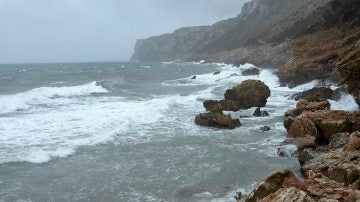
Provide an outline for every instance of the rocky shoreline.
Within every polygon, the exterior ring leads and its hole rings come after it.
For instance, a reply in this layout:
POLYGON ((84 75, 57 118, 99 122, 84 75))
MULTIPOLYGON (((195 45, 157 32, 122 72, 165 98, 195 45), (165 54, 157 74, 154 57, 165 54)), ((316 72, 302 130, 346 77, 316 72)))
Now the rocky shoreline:
POLYGON ((350 112, 330 110, 330 103, 326 100, 317 96, 309 96, 299 101, 296 108, 287 112, 284 125, 288 130, 288 141, 296 145, 298 149, 298 159, 301 166, 300 170, 306 180, 301 180, 294 175, 291 171, 277 171, 263 181, 259 183, 253 191, 244 199, 237 200, 249 202, 256 201, 355 201, 360 201, 360 112, 350 112))
MULTIPOLYGON (((304 180, 300 180, 288 170, 276 172, 262 182, 246 197, 235 196, 237 200, 249 202, 256 201, 360 201, 360 111, 353 112, 330 110, 331 104, 328 100, 339 99, 343 93, 352 95, 359 106, 360 103, 360 2, 351 0, 300 0, 296 1, 280 0, 252 0, 244 5, 240 15, 210 26, 181 29, 173 33, 138 41, 133 58, 137 60, 171 60, 178 59, 188 61, 204 60, 208 62, 223 62, 236 65, 251 63, 260 67, 278 68, 277 74, 282 84, 292 87, 315 80, 335 83, 339 88, 335 90, 324 87, 319 87, 294 95, 291 99, 298 101, 295 109, 290 110, 284 114, 284 127, 289 131, 285 144, 294 144, 297 148, 297 154, 304 180), (170 43, 174 46, 163 46, 170 43)), ((224 114, 223 111, 237 111, 254 107, 259 107, 253 114, 259 116, 268 115, 259 108, 266 106, 266 100, 270 95, 270 90, 259 81, 249 80, 226 91, 222 100, 209 100, 204 102, 204 106, 208 113, 199 114, 195 119, 196 124, 203 126, 232 129, 241 126, 240 121, 224 114)), ((256 68, 243 74, 257 74, 256 68)))
MULTIPOLYGON (((288 110, 284 116, 284 127, 289 131, 284 144, 294 144, 297 148, 296 155, 300 164, 300 170, 305 180, 300 179, 289 170, 277 171, 256 186, 248 196, 244 197, 239 193, 234 197, 238 201, 252 202, 259 201, 297 201, 301 202, 324 201, 360 201, 360 111, 352 112, 337 110, 330 110, 330 105, 329 99, 338 99, 337 93, 342 89, 335 91, 325 87, 317 87, 294 95, 289 98, 298 100, 295 109, 288 110)), ((231 114, 225 115, 222 111, 237 111, 254 107, 258 107, 252 116, 264 116, 268 112, 262 111, 260 107, 264 107, 270 94, 269 88, 259 80, 246 80, 239 85, 226 91, 224 95, 225 99, 220 101, 208 100, 204 102, 204 108, 209 112, 197 115, 194 123, 201 126, 213 127, 225 129, 233 129, 241 126, 239 119, 232 119, 231 114)))

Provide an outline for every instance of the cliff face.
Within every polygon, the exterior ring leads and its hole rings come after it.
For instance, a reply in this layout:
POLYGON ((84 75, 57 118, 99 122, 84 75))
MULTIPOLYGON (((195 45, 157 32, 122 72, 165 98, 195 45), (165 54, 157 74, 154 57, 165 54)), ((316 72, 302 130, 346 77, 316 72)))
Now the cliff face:
POLYGON ((356 0, 253 0, 244 5, 240 15, 235 18, 222 21, 211 26, 194 27, 180 29, 171 34, 167 34, 138 41, 136 45, 132 60, 179 60, 194 61, 204 60, 208 62, 224 62, 238 65, 247 62, 262 67, 270 67, 279 68, 279 77, 281 82, 294 86, 316 79, 330 79, 346 85, 344 87, 350 91, 360 104, 360 22, 360 1, 356 0))
POLYGON ((206 60, 211 62, 216 61, 236 63, 250 62, 262 66, 271 66, 276 67, 285 63, 291 54, 291 50, 290 45, 287 39, 291 38, 288 33, 284 33, 297 22, 314 12, 319 7, 329 1, 327 0, 299 0, 295 1, 291 0, 255 0, 247 3, 243 6, 240 16, 222 21, 211 26, 193 27, 180 29, 171 34, 167 34, 137 41, 134 54, 131 60, 189 60, 206 60))
POLYGON ((235 18, 233 18, 219 22, 211 26, 202 26, 182 28, 177 30, 170 34, 166 34, 159 36, 154 36, 147 39, 141 39, 137 40, 135 47, 135 51, 130 60, 151 61, 162 61, 181 60, 185 60, 190 54, 200 50, 203 47, 209 44, 218 39, 231 29, 236 23, 238 21, 238 17, 235 18))

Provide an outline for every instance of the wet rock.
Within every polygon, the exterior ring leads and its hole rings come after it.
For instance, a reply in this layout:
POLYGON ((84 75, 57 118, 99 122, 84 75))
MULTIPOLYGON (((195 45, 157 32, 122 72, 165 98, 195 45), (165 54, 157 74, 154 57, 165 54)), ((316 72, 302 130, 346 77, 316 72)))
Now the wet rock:
POLYGON ((312 159, 303 162, 301 169, 302 172, 306 178, 310 177, 312 173, 321 173, 331 179, 336 181, 340 183, 344 183, 346 186, 352 184, 360 179, 360 150, 350 151, 345 151, 343 147, 338 149, 336 149, 323 152, 319 152, 314 155, 312 159))
POLYGON ((315 137, 317 142, 321 141, 330 142, 332 135, 342 133, 351 133, 354 127, 357 127, 356 118, 353 116, 357 117, 357 113, 353 113, 349 112, 332 110, 334 111, 326 110, 319 111, 311 112, 306 112, 301 115, 297 117, 291 125, 289 131, 289 136, 294 138, 303 137, 315 137))
POLYGON ((220 74, 220 71, 217 71, 213 73, 213 75, 217 75, 220 74))
POLYGON ((270 126, 264 126, 259 129, 264 132, 269 131, 271 130, 270 126))
POLYGON ((294 122, 292 123, 290 128, 289 131, 289 136, 293 138, 300 138, 313 137, 318 138, 318 132, 316 126, 312 121, 312 120, 308 118, 305 116, 301 116, 297 118, 296 118, 294 122))
POLYGON ((318 129, 318 134, 321 135, 321 138, 327 141, 330 141, 330 137, 334 134, 341 133, 347 133, 352 132, 351 130, 352 125, 350 120, 352 113, 347 112, 343 111, 330 111, 322 110, 324 111, 308 112, 307 112, 302 115, 301 116, 306 118, 310 120, 315 124, 318 129))
POLYGON ((251 68, 249 69, 243 70, 242 73, 243 76, 257 75, 261 74, 260 73, 259 69, 255 68, 251 68))
POLYGON ((258 117, 264 117, 269 116, 269 113, 266 111, 261 111, 261 107, 260 109, 259 107, 254 111, 253 116, 258 117))
POLYGON ((239 102, 232 100, 220 100, 219 102, 221 106, 222 106, 224 111, 238 111, 242 108, 239 102))
POLYGON ((297 93, 291 97, 294 99, 297 101, 298 101, 307 97, 315 97, 327 100, 327 99, 331 99, 334 91, 327 87, 316 87, 309 90, 303 92, 297 93))
POLYGON ((197 78, 197 76, 192 76, 191 79, 193 79, 193 80, 197 78))
POLYGON ((318 201, 322 202, 329 201, 356 201, 360 199, 360 191, 344 185, 328 178, 321 173, 311 172, 311 175, 304 181, 299 180, 294 174, 289 171, 278 171, 256 186, 256 187, 245 200, 247 202, 281 202, 294 201, 313 202, 318 201))
POLYGON ((285 114, 284 127, 289 131, 291 126, 294 122, 296 118, 305 112, 313 112, 321 110, 330 110, 330 105, 329 101, 321 98, 315 97, 306 97, 298 102, 295 109, 291 110, 288 110, 285 114))
POLYGON ((360 132, 355 132, 351 134, 349 139, 346 145, 345 146, 345 151, 351 152, 352 151, 360 151, 360 132))
POLYGON ((288 188, 282 188, 277 191, 274 193, 262 199, 261 202, 286 202, 290 201, 295 202, 317 202, 305 192, 301 190, 294 187, 290 187, 288 188))
POLYGON ((263 181, 257 184, 257 185, 253 190, 248 196, 245 201, 248 202, 254 202, 259 201, 262 199, 284 187, 304 187, 304 184, 299 180, 297 178, 292 172, 288 170, 283 170, 285 171, 277 171, 263 181))
POLYGON ((318 142, 317 138, 314 136, 306 136, 304 137, 299 137, 291 139, 291 143, 295 145, 298 149, 300 152, 305 149, 308 148, 316 148, 318 144, 317 142, 318 142))
POLYGON ((219 101, 215 100, 207 100, 203 102, 203 105, 206 110, 209 111, 212 109, 213 109, 213 107, 218 104, 219 104, 219 101))
POLYGON ((217 103, 209 113, 200 114, 195 117, 195 124, 202 126, 213 127, 217 128, 232 129, 239 127, 241 126, 239 119, 232 119, 231 115, 229 114, 227 115, 223 114, 221 105, 217 103))
POLYGON ((238 102, 241 109, 248 109, 252 107, 263 107, 267 104, 267 99, 270 95, 270 90, 268 86, 267 86, 262 82, 258 80, 245 80, 247 81, 243 81, 240 85, 236 86, 232 89, 228 89, 224 95, 226 101, 227 100, 232 100, 238 102))
POLYGON ((329 149, 335 149, 343 147, 348 141, 349 139, 350 133, 338 133, 340 134, 335 134, 330 137, 329 149))
POLYGON ((302 165, 306 162, 313 159, 317 156, 317 152, 313 151, 315 150, 311 148, 305 148, 307 149, 303 149, 300 153, 299 151, 298 159, 301 166, 302 165))
POLYGON ((238 201, 242 199, 242 193, 240 192, 236 192, 235 196, 233 197, 238 201))
POLYGON ((287 144, 286 146, 286 144, 284 145, 278 146, 277 149, 277 153, 279 157, 292 157, 297 155, 297 149, 292 145, 287 144))

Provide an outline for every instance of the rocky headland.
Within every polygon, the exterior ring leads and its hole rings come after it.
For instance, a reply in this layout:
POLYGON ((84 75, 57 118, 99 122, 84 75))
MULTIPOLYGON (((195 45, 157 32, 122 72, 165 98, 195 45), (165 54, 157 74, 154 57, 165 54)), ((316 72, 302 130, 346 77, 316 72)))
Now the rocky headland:
MULTIPOLYGON (((281 83, 293 87, 315 80, 335 83, 339 88, 335 90, 322 86, 289 97, 297 101, 296 108, 288 111, 284 114, 284 126, 289 133, 284 144, 294 144, 297 148, 296 155, 299 161, 304 179, 300 179, 289 170, 277 171, 256 186, 248 196, 242 198, 237 195, 236 200, 249 202, 258 201, 360 201, 360 111, 350 112, 331 109, 330 99, 339 99, 342 93, 350 93, 360 106, 360 0, 253 0, 245 4, 238 16, 209 26, 182 28, 171 34, 167 34, 137 41, 132 60, 145 60, 168 61, 173 60, 219 62, 230 63, 236 65, 251 63, 261 68, 275 68, 281 83)), ((209 100, 204 102, 204 107, 209 112, 196 116, 195 123, 202 126, 233 129, 241 125, 239 120, 223 113, 223 111, 236 111, 258 107, 253 116, 266 116, 265 111, 261 111, 271 93, 268 87, 260 81, 248 80, 226 91, 222 100, 209 100)), ((258 74, 257 68, 245 73, 251 75, 258 74)))

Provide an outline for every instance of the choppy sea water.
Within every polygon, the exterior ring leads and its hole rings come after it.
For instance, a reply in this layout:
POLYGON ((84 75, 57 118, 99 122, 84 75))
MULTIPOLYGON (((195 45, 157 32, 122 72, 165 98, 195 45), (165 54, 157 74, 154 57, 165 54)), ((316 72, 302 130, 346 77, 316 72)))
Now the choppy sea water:
MULTIPOLYGON (((287 133, 282 125, 284 112, 295 105, 295 101, 288 99, 289 95, 317 86, 318 80, 292 89, 280 86, 277 76, 271 70, 263 69, 259 76, 242 76, 241 71, 253 66, 249 64, 238 67, 222 64, 181 63, 174 62, 152 63, 124 62, 120 63, 37 64, 9 65, 0 65, 0 201, 234 201, 233 196, 236 191, 248 192, 257 182, 275 170, 288 168, 298 173, 299 166, 295 157, 278 157, 278 147, 290 154, 295 148, 281 145, 287 133), (233 130, 223 130, 199 127, 193 123, 195 115, 204 111, 202 101, 209 99, 221 99, 225 90, 247 79, 258 79, 263 81, 271 88, 271 95, 265 108, 270 113, 270 117, 256 118, 251 116, 255 108, 232 113, 233 117, 246 117, 240 119, 243 127, 233 130), (272 128, 270 132, 262 132, 258 129, 266 124, 272 128), (191 79, 195 74, 197 79, 191 79)), ((356 110, 357 106, 351 96, 345 95, 338 101, 330 101, 334 109, 356 110)))

